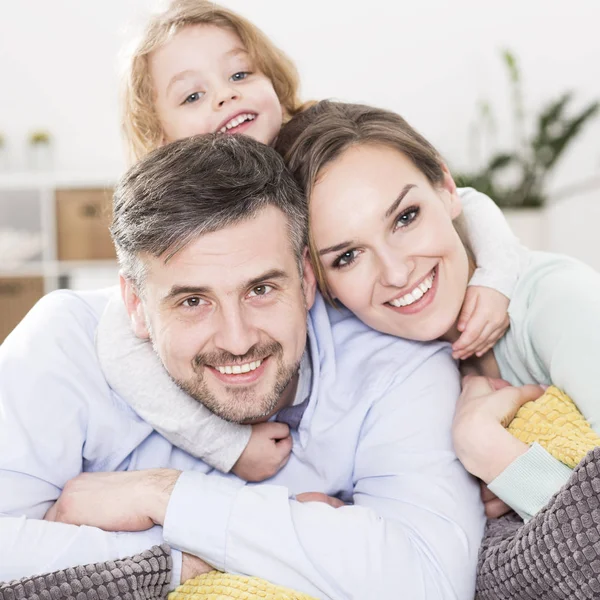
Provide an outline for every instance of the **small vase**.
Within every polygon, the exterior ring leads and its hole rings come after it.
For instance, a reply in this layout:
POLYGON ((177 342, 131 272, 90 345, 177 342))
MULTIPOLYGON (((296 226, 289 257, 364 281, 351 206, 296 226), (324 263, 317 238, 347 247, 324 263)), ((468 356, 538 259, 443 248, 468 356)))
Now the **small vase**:
POLYGON ((39 142, 30 144, 28 154, 29 166, 32 171, 46 171, 51 170, 53 162, 52 158, 52 148, 50 142, 39 142))

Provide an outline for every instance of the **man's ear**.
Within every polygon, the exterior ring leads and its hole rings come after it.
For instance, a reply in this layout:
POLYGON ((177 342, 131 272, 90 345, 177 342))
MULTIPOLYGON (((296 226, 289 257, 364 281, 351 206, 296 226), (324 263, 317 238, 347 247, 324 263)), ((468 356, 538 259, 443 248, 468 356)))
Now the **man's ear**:
POLYGON ((316 288, 317 287, 315 274, 310 260, 308 248, 305 248, 302 260, 303 260, 303 289, 305 297, 305 302, 308 309, 312 308, 315 300, 316 288))
POLYGON ((149 339, 150 333, 148 329, 144 307, 136 286, 133 281, 121 275, 119 277, 120 281, 121 293, 125 306, 131 322, 132 328, 136 336, 141 339, 149 339))
POLYGON ((456 219, 462 213, 462 204, 461 199, 458 193, 456 184, 448 168, 445 164, 442 164, 442 168, 444 176, 441 186, 443 192, 444 202, 446 205, 452 220, 456 219))

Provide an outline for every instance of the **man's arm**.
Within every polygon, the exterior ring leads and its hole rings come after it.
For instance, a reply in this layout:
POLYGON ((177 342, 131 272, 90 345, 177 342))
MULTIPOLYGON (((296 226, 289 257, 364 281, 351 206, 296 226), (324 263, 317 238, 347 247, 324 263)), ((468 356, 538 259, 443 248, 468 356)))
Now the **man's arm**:
MULTIPOLYGON (((129 556, 163 542, 161 527, 140 533, 111 533, 88 527, 78 527, 41 521, 46 511, 58 497, 66 482, 83 470, 84 464, 101 454, 96 445, 103 443, 100 437, 125 439, 131 421, 110 418, 94 435, 89 427, 90 411, 94 399, 104 399, 109 392, 99 373, 93 349, 94 312, 79 298, 64 291, 46 297, 38 304, 0 348, 0 541, 0 582, 91 562, 97 562, 129 556)), ((181 566, 181 556, 178 552, 173 556, 177 579, 181 566)), ((111 457, 106 454, 108 469, 111 457)))
POLYGON ((454 455, 451 442, 451 423, 460 385, 454 365, 445 351, 436 353, 412 373, 409 379, 391 388, 369 412, 355 458, 354 505, 337 509, 320 503, 301 503, 289 499, 286 487, 266 485, 241 487, 232 481, 185 472, 179 477, 169 501, 164 524, 165 539, 176 547, 199 556, 220 569, 255 575, 323 598, 397 598, 399 585, 405 598, 473 598, 476 557, 484 521, 478 486, 470 479, 454 455))
POLYGON ((78 478, 60 498, 54 519, 72 523, 89 523, 110 529, 112 520, 125 518, 132 528, 144 526, 145 518, 164 525, 165 539, 178 549, 198 556, 218 569, 257 576, 316 596, 335 599, 358 598, 397 598, 399 585, 404 596, 412 599, 469 599, 473 597, 477 553, 485 522, 477 484, 468 476, 456 458, 451 445, 451 423, 459 389, 458 374, 446 351, 440 351, 423 362, 407 380, 393 383, 370 409, 354 459, 354 505, 337 509, 319 502, 304 503, 291 500, 286 487, 273 485, 245 486, 239 481, 187 471, 159 470, 126 473, 85 475, 78 478), (115 496, 122 499, 117 513, 110 507, 115 496))

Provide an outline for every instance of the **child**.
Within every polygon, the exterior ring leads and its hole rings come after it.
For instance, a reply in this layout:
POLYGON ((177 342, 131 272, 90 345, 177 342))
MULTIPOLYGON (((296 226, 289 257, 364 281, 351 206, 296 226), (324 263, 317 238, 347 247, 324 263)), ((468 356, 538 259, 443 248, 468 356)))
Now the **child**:
MULTIPOLYGON (((138 159, 159 146, 184 137, 205 133, 244 134, 266 144, 273 144, 283 123, 303 109, 298 94, 298 76, 293 63, 261 32, 247 20, 226 9, 205 0, 173 0, 165 11, 152 17, 132 54, 125 80, 123 127, 132 158, 138 159)), ((97 345, 99 356, 108 382, 148 422, 173 443, 225 472, 231 470, 244 479, 258 481, 273 475, 285 462, 291 447, 287 426, 275 423, 247 426, 227 423, 214 416, 173 384, 149 344, 134 337, 121 301, 116 297, 109 305, 98 328, 97 345)), ((508 325, 507 306, 520 269, 521 248, 495 204, 485 196, 467 188, 461 192, 465 215, 460 228, 479 266, 472 277, 458 327, 462 334, 453 347, 455 358, 464 359, 474 353, 481 356, 502 336, 508 325)))

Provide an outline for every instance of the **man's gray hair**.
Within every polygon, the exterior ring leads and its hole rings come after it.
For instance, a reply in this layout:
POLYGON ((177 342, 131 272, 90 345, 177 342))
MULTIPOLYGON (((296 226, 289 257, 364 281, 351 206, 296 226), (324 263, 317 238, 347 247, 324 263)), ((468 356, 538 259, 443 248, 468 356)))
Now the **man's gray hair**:
POLYGON ((290 242, 301 270, 303 253, 307 242, 308 218, 307 204, 305 198, 276 151, 246 136, 211 134, 181 140, 155 150, 134 166, 122 177, 114 193, 113 216, 111 231, 122 273, 141 290, 145 275, 144 254, 164 258, 165 262, 190 242, 207 233, 214 232, 253 218, 266 207, 273 206, 282 211, 286 217, 290 242))

